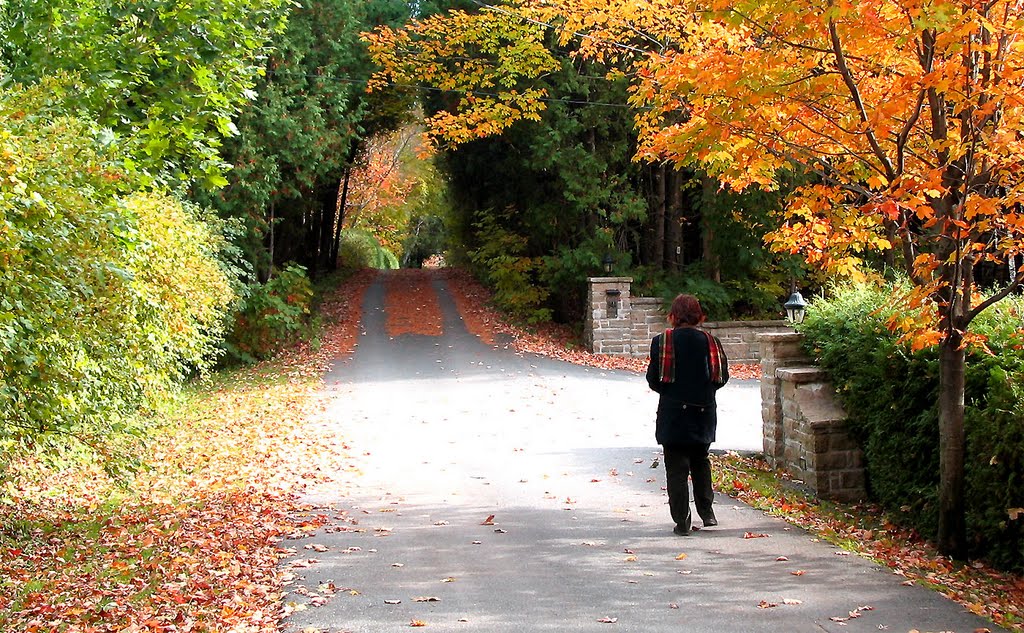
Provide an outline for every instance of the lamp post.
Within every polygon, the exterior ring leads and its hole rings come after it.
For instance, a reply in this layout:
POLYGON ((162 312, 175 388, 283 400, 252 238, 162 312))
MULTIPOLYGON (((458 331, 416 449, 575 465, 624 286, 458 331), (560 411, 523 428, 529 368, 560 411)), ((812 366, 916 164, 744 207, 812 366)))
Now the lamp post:
POLYGON ((784 305, 787 313, 787 317, 790 322, 794 324, 798 324, 802 322, 804 318, 807 305, 799 291, 794 291, 784 305))
POLYGON ((612 252, 607 252, 602 261, 605 273, 610 274, 614 270, 615 260, 611 253, 612 252))

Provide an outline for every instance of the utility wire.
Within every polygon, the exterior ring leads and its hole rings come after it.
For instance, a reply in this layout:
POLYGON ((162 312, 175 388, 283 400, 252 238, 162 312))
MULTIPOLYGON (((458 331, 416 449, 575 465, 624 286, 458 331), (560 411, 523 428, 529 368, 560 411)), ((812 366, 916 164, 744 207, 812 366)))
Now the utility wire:
MULTIPOLYGON (((391 82, 381 82, 381 85, 398 88, 418 90, 426 92, 445 93, 457 93, 466 95, 497 98, 502 98, 500 93, 472 90, 446 89, 429 86, 391 82)), ((537 98, 536 101, 548 103, 560 103, 568 105, 576 105, 605 107, 637 110, 639 109, 623 103, 607 102, 547 97, 549 98, 537 98)), ((368 83, 366 79, 329 75, 291 72, 275 69, 268 72, 268 76, 275 74, 289 74, 293 76, 303 76, 310 79, 318 79, 356 85, 368 83)), ((595 79, 605 79, 596 76, 595 79)))
MULTIPOLYGON (((516 13, 507 10, 497 6, 488 4, 480 0, 472 0, 473 3, 483 8, 488 9, 505 15, 518 18, 533 24, 554 30, 565 30, 556 25, 538 20, 516 13)), ((587 39, 608 46, 643 55, 647 55, 650 51, 609 40, 605 40, 577 31, 570 34, 581 39, 587 39)))

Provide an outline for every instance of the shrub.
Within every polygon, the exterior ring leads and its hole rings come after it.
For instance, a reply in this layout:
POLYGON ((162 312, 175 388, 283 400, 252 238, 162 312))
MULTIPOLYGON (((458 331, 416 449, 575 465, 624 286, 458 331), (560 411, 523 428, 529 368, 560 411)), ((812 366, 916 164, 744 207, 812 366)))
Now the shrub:
POLYGON ((339 266, 345 270, 358 270, 366 268, 385 269, 396 269, 400 266, 396 255, 381 245, 377 238, 370 232, 359 229, 347 229, 341 232, 339 248, 339 266))
POLYGON ((236 312, 232 329, 226 341, 226 348, 231 358, 249 363, 268 358, 285 345, 295 341, 307 330, 309 323, 310 307, 313 295, 313 288, 304 268, 295 264, 288 264, 265 284, 254 284, 249 287, 240 309, 236 312))
POLYGON ((494 212, 481 212, 481 219, 474 225, 480 246, 468 254, 478 270, 482 271, 483 281, 494 291, 493 300, 497 306, 515 317, 524 319, 531 324, 551 320, 551 309, 541 307, 549 293, 536 281, 543 267, 543 259, 525 256, 528 239, 506 228, 494 212))
POLYGON ((145 430, 138 410, 157 405, 185 376, 212 363, 232 293, 227 275, 217 258, 223 239, 197 216, 195 209, 164 193, 139 193, 143 189, 123 167, 125 155, 111 138, 89 121, 63 115, 54 101, 63 87, 48 80, 36 88, 0 91, 0 155, 5 156, 5 174, 0 186, 0 461, 35 454, 52 463, 73 452, 102 456, 109 471, 132 466, 130 441, 145 430))
MULTIPOLYGON (((934 536, 937 517, 939 464, 938 451, 938 366, 936 349, 912 353, 884 324, 894 310, 892 298, 908 291, 908 285, 898 282, 890 286, 852 285, 834 288, 829 298, 815 299, 800 330, 805 335, 807 348, 829 375, 849 416, 848 425, 865 450, 870 491, 873 497, 923 534, 934 536)), ((1006 569, 1024 570, 1024 517, 1011 520, 1010 509, 1024 507, 1024 389, 1024 355, 1020 330, 1022 299, 1010 298, 985 311, 975 322, 972 330, 987 337, 987 349, 970 349, 968 357, 966 405, 967 449, 967 520, 973 555, 981 556, 1006 569)))

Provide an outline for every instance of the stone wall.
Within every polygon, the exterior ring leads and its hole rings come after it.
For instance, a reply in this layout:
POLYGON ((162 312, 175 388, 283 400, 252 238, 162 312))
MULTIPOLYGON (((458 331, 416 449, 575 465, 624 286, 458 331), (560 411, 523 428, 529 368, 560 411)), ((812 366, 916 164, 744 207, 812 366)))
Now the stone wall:
POLYGON ((760 335, 768 333, 790 333, 794 331, 786 321, 740 321, 708 322, 702 327, 715 335, 722 343, 723 347, 730 362, 745 363, 757 363, 763 358, 760 335))
POLYGON ((664 303, 660 298, 638 297, 632 299, 631 334, 632 345, 629 354, 634 357, 649 357, 651 339, 667 327, 664 303))
MULTIPOLYGON (((588 278, 588 310, 585 316, 585 339, 590 352, 643 358, 648 356, 651 339, 667 327, 664 301, 659 298, 630 296, 632 278, 624 277, 588 278)), ((793 332, 784 321, 731 321, 727 322, 707 322, 702 326, 721 340, 730 362, 753 363, 761 360, 761 342, 758 335, 771 332, 793 332)))
POLYGON ((802 336, 792 331, 788 333, 766 333, 759 336, 763 353, 760 360, 761 372, 760 389, 761 393, 764 453, 769 462, 776 466, 783 456, 783 439, 782 382, 777 373, 778 369, 787 367, 808 365, 811 361, 803 352, 801 346, 802 336))
POLYGON ((820 369, 809 364, 800 349, 801 335, 795 334, 762 334, 765 355, 762 359, 762 413, 764 428, 764 452, 769 463, 790 473, 820 496, 838 500, 858 500, 867 496, 863 454, 857 443, 846 430, 846 414, 836 401, 834 389, 820 369))

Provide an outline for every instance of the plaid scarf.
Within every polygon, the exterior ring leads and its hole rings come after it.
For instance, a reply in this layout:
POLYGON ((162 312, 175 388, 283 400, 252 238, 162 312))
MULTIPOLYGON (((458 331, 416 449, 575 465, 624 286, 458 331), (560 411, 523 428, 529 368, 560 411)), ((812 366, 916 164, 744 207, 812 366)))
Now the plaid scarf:
POLYGON ((660 373, 660 381, 663 383, 673 383, 675 380, 675 368, 672 329, 668 329, 664 333, 660 335, 660 357, 659 361, 660 373))
MULTIPOLYGON (((709 350, 708 365, 708 379, 715 384, 722 384, 726 382, 727 369, 725 353, 719 340, 706 331, 702 333, 707 337, 709 350)), ((659 363, 660 373, 660 382, 665 383, 673 383, 675 379, 675 368, 672 329, 667 329, 660 337, 659 363)))
POLYGON ((727 377, 727 364, 725 352, 719 340, 710 333, 704 332, 708 340, 709 352, 709 357, 708 372, 710 381, 714 384, 720 385, 725 384, 727 377))

